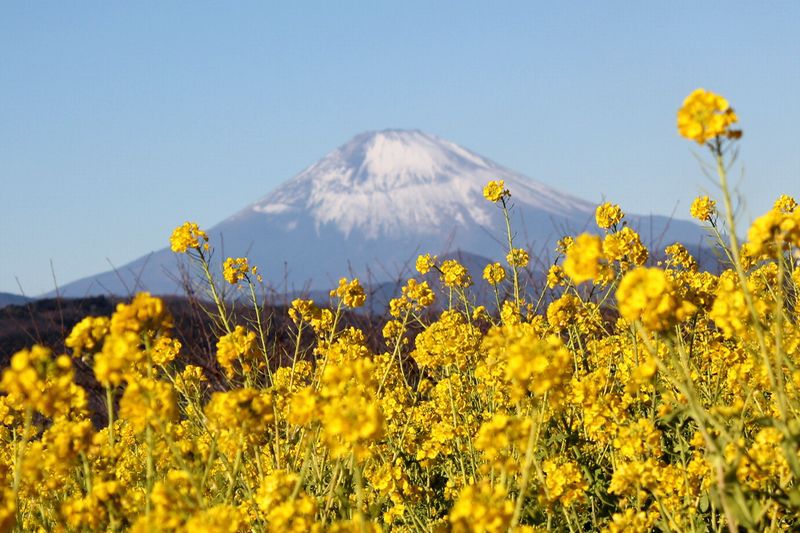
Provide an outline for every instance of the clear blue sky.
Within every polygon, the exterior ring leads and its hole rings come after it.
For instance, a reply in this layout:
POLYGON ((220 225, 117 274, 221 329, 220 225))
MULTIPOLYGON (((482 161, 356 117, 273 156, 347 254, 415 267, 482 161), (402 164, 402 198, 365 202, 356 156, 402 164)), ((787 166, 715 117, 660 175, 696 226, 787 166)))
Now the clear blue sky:
POLYGON ((117 266, 165 245, 172 228, 188 218, 208 227, 243 207, 361 131, 392 127, 418 128, 457 142, 518 171, 589 200, 613 199, 630 212, 671 214, 686 218, 693 195, 714 188, 700 173, 692 155, 695 146, 675 134, 675 111, 687 93, 699 86, 724 94, 737 109, 745 132, 741 153, 745 173, 740 190, 747 196, 746 217, 761 214, 781 191, 800 195, 800 2, 429 2, 19 2, 0 3, 0 291, 18 292, 15 275, 29 295, 51 289, 50 260, 60 284, 108 269, 107 258, 117 266))

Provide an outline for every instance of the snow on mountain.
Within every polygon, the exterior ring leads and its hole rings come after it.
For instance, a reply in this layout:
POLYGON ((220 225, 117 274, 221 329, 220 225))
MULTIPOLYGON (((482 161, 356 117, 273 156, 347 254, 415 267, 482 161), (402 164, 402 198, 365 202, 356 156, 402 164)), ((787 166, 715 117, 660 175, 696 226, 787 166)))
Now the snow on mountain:
POLYGON ((541 211, 558 215, 572 211, 588 213, 594 209, 592 205, 525 178, 453 143, 419 131, 388 130, 359 135, 245 210, 238 215, 253 211, 268 215, 289 214, 312 217, 316 229, 331 223, 346 237, 356 231, 369 240, 413 233, 428 235, 441 233, 443 225, 455 222, 462 227, 474 224, 488 226, 496 209, 482 198, 482 188, 489 179, 505 179, 518 201, 541 211))
MULTIPOLYGON (((357 275, 375 284, 411 274, 417 253, 444 253, 461 250, 492 259, 504 257, 504 224, 500 209, 483 198, 482 189, 489 179, 503 179, 512 193, 514 225, 519 243, 541 257, 553 251, 556 240, 566 234, 596 229, 593 225, 594 205, 526 177, 451 142, 420 131, 388 130, 360 134, 265 196, 208 230, 216 245, 225 244, 214 259, 220 263, 226 256, 247 256, 279 290, 327 289, 341 276, 357 275)), ((134 261, 118 270, 80 280, 62 288, 62 293, 74 296, 109 293, 126 295, 142 289, 161 294, 180 292, 175 275, 178 258, 166 248, 134 261)), ((703 231, 693 223, 656 216, 647 217, 628 215, 627 220, 640 231, 648 243, 661 246, 679 240, 690 247, 701 243, 703 231)))

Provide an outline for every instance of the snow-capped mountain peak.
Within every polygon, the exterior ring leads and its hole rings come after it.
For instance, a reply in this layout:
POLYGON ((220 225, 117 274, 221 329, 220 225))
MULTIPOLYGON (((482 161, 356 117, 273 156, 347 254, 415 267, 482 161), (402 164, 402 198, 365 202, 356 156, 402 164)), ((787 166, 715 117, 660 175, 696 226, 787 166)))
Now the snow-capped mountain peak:
POLYGON ((349 165, 357 169, 355 176, 356 181, 368 186, 391 187, 410 185, 434 181, 462 168, 472 166, 486 169, 490 168, 490 164, 480 157, 456 145, 419 131, 385 130, 380 132, 368 133, 358 137, 343 147, 342 154, 349 165))
POLYGON ((563 210, 589 212, 593 207, 587 203, 551 189, 504 168, 456 144, 417 130, 385 130, 360 134, 244 211, 250 210, 268 215, 311 214, 317 229, 325 225, 333 225, 346 236, 356 231, 368 239, 411 232, 427 234, 441 232, 443 223, 488 225, 495 208, 482 198, 482 188, 490 179, 504 179, 514 192, 515 200, 532 204, 546 211, 563 214, 563 210))

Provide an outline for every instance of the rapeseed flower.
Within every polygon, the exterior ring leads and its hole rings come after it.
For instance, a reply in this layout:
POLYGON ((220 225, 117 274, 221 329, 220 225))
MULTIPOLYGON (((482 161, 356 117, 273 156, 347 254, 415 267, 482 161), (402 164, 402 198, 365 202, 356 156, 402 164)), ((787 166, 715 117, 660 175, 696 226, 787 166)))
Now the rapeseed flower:
POLYGON ((690 213, 692 217, 702 222, 711 222, 716 215, 716 202, 707 196, 702 196, 695 198, 690 208, 690 213))
POLYGON ((563 271, 577 284, 596 279, 602 274, 604 258, 601 238, 595 235, 583 234, 576 238, 566 251, 566 257, 563 264, 563 271))
POLYGON ((499 285, 506 277, 506 273, 504 267, 499 263, 489 263, 484 269, 483 274, 483 278, 491 285, 499 285))
POLYGON ((357 277, 348 282, 346 278, 341 278, 339 282, 339 287, 330 293, 331 297, 339 297, 344 305, 351 308, 357 308, 363 306, 366 300, 365 292, 357 277))
POLYGON ((700 88, 692 92, 684 101, 678 112, 677 119, 679 133, 683 136, 700 144, 704 144, 710 140, 722 136, 737 136, 741 133, 730 129, 730 126, 737 122, 738 118, 726 99, 719 95, 700 88))
POLYGON ((228 257, 223 264, 223 277, 230 285, 235 285, 246 278, 250 272, 250 267, 247 258, 232 258, 228 257))
POLYGON ((191 222, 187 222, 182 225, 177 227, 173 232, 170 238, 170 243, 172 251, 176 253, 185 253, 190 249, 208 249, 208 237, 207 233, 200 229, 196 223, 191 222))
POLYGON ((655 268, 638 268, 625 275, 621 282, 617 291, 617 297, 620 314, 629 321, 640 321, 648 330, 663 331, 683 321, 696 311, 696 307, 690 302, 681 300, 677 294, 675 288, 663 270, 655 268))
POLYGON ((595 216, 596 222, 599 228, 604 229, 608 229, 620 223, 624 215, 619 205, 609 203, 608 201, 596 207, 595 216))
POLYGON ((443 284, 448 287, 455 288, 465 288, 472 285, 472 279, 466 268, 456 260, 452 259, 443 261, 440 267, 441 273, 441 279, 443 284))
POLYGON ((508 198, 511 196, 509 191, 505 188, 505 184, 504 180, 492 180, 494 181, 489 181, 483 190, 484 197, 491 202, 495 203, 508 198))
POLYGON ((530 258, 528 253, 526 250, 519 248, 512 248, 507 255, 506 259, 509 265, 513 267, 522 268, 527 267, 530 258))

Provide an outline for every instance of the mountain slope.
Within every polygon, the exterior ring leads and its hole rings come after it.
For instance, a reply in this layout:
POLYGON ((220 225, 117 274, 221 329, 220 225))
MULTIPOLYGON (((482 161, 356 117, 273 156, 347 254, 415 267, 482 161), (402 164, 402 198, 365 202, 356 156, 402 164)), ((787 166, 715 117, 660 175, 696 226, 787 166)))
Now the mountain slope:
MULTIPOLYGON (((566 234, 595 229, 593 223, 594 205, 532 180, 453 143, 419 131, 389 130, 361 134, 252 204, 208 230, 215 244, 225 242, 215 259, 220 262, 226 256, 247 255, 279 290, 328 289, 342 275, 356 275, 375 283, 393 280, 411 272, 417 253, 445 253, 460 250, 497 260, 504 256, 504 224, 500 209, 483 198, 482 188, 489 179, 503 179, 511 191, 517 242, 542 257, 554 250, 556 240, 566 234)), ((158 294, 180 292, 174 276, 179 258, 165 248, 122 267, 118 272, 108 272, 66 285, 61 292, 74 296, 109 293, 124 295, 144 288, 158 294)), ((647 242, 661 246, 679 240, 691 247, 700 243, 704 234, 694 223, 659 217, 626 216, 647 242)))
POLYGON ((0 292, 0 308, 10 305, 22 305, 32 300, 27 297, 15 294, 10 293, 0 292))

